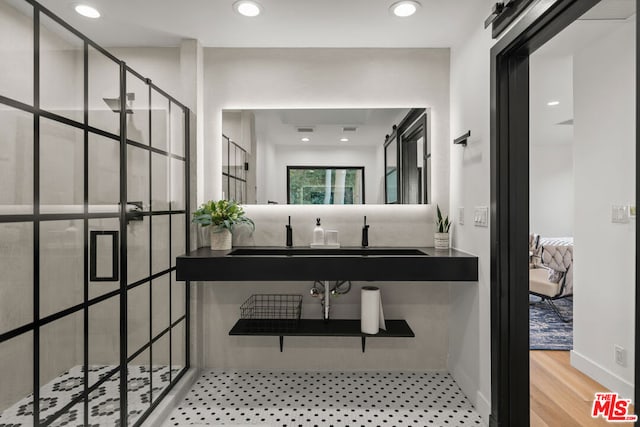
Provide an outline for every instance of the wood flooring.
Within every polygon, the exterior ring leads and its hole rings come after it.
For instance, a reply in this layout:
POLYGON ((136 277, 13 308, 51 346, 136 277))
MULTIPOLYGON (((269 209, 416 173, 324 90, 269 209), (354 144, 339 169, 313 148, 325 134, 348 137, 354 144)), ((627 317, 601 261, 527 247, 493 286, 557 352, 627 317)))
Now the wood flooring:
POLYGON ((530 402, 531 406, 530 421, 531 427, 579 427, 602 426, 632 426, 634 423, 609 423, 602 418, 594 419, 590 416, 595 392, 607 391, 603 386, 571 366, 569 351, 537 351, 530 351, 530 402))

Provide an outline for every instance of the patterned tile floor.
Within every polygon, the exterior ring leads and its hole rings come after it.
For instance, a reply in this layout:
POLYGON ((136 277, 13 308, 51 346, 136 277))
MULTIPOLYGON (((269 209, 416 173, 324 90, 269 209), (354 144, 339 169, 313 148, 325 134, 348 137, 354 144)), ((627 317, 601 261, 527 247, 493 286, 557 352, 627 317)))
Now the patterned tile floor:
POLYGON ((470 426, 483 425, 481 418, 448 373, 383 373, 261 372, 230 372, 208 371, 201 375, 185 398, 171 414, 163 427, 184 426, 219 426, 224 425, 305 427, 310 426, 342 427, 365 426, 470 426))
MULTIPOLYGON (((155 400, 156 396, 170 383, 169 366, 154 366, 150 378, 149 365, 135 366, 130 365, 128 373, 128 399, 129 423, 133 422, 149 408, 151 396, 155 400), (153 382, 153 391, 149 390, 151 378, 153 382)), ((40 388, 40 419, 45 421, 83 392, 84 371, 82 366, 76 366, 40 388)), ((119 390, 119 375, 115 374, 89 394, 89 427, 113 426, 119 426, 120 407, 119 390)), ((33 426, 33 395, 30 395, 0 413, 0 427, 33 426)), ((84 426, 84 414, 83 403, 78 403, 50 424, 52 426, 84 426)), ((116 366, 91 366, 89 370, 89 384, 94 384, 113 370, 116 366)), ((174 368, 174 377, 181 369, 174 368)))

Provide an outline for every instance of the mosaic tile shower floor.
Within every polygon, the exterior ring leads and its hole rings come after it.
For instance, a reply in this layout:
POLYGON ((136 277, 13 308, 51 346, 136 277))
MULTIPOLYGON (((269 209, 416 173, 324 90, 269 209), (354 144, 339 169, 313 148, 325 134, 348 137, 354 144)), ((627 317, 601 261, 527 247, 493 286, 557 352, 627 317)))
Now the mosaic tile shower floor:
MULTIPOLYGON (((170 384, 169 366, 154 366, 150 377, 150 367, 145 365, 138 366, 130 365, 128 369, 128 398, 129 422, 135 421, 139 417, 150 407, 150 398, 154 398, 170 384), (153 380, 153 390, 150 397, 150 380, 153 380)), ((82 393, 83 389, 84 370, 82 366, 76 366, 40 388, 40 420, 46 420, 82 393)), ((101 385, 89 395, 89 427, 119 426, 120 407, 119 390, 119 375, 115 374, 101 385)), ((33 426, 33 395, 30 395, 0 413, 0 427, 33 426)), ((49 425, 54 427, 63 426, 85 426, 83 403, 74 406, 49 425)), ((94 384, 114 370, 116 366, 90 366, 89 371, 89 384, 94 384)), ((176 367, 173 371, 173 377, 181 370, 176 367)))
POLYGON ((220 426, 224 425, 305 427, 312 426, 325 427, 394 426, 474 426, 483 425, 482 419, 448 373, 388 373, 372 372, 368 373, 286 372, 230 372, 208 371, 203 373, 165 423, 163 427, 186 426, 220 426))

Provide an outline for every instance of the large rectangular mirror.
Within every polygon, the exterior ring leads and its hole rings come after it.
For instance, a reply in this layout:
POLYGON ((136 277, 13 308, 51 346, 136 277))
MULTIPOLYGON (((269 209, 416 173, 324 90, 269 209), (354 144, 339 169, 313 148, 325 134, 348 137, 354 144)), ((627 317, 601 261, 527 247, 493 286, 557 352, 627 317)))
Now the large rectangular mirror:
POLYGON ((430 194, 430 164, 429 111, 424 108, 374 108, 370 109, 278 109, 222 110, 222 193, 224 198, 247 204, 429 204, 430 194))

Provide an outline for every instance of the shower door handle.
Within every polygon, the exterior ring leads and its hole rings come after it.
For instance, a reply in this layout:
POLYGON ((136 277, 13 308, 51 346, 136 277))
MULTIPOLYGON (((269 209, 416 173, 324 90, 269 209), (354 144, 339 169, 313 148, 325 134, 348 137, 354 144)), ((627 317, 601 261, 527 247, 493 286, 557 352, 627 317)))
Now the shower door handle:
POLYGON ((90 281, 97 282, 108 282, 119 281, 119 265, 118 250, 119 246, 118 231, 111 231, 91 230, 90 235, 90 281))

